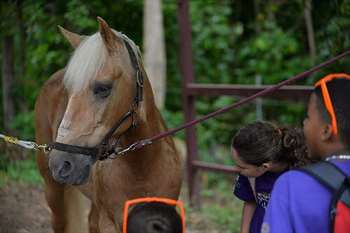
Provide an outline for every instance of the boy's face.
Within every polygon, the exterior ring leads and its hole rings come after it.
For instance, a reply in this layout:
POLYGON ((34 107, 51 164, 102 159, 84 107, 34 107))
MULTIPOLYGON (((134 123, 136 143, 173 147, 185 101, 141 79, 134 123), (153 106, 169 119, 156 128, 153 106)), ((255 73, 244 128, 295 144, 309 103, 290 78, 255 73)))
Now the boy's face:
POLYGON ((307 111, 307 116, 304 120, 303 123, 303 127, 306 143, 308 149, 308 153, 310 157, 316 159, 320 158, 322 154, 322 149, 321 151, 323 141, 321 137, 322 135, 323 126, 326 124, 322 118, 317 107, 317 101, 318 101, 317 97, 313 92, 310 98, 307 111))
POLYGON ((258 166, 246 163, 239 158, 237 151, 233 148, 232 149, 232 157, 235 163, 235 171, 236 169, 239 174, 249 177, 258 177, 264 174, 267 170, 267 169, 262 166, 258 166))

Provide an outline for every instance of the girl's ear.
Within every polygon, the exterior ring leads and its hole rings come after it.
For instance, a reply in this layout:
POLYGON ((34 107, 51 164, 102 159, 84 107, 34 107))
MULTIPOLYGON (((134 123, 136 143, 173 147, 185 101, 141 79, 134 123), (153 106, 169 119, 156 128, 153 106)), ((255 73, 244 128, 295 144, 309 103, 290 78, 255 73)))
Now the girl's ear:
POLYGON ((324 124, 324 126, 322 126, 321 136, 321 140, 324 141, 325 141, 329 140, 332 136, 333 134, 332 129, 332 125, 330 124, 324 124))
POLYGON ((261 170, 265 172, 270 170, 271 166, 272 166, 272 162, 266 162, 268 163, 263 163, 260 167, 261 170))

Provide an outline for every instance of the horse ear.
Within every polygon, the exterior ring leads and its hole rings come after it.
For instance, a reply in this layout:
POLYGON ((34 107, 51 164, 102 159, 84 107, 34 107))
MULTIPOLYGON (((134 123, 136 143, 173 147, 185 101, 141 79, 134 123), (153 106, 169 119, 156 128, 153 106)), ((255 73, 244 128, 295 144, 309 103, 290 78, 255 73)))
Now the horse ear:
POLYGON ((84 36, 81 36, 75 33, 69 31, 65 29, 59 25, 58 26, 58 27, 63 36, 66 38, 73 48, 77 48, 81 42, 84 38, 84 36))
POLYGON ((106 47, 109 52, 113 52, 114 51, 118 48, 118 43, 116 42, 121 42, 121 40, 117 37, 109 26, 105 21, 105 20, 98 16, 97 19, 99 23, 99 31, 106 47))

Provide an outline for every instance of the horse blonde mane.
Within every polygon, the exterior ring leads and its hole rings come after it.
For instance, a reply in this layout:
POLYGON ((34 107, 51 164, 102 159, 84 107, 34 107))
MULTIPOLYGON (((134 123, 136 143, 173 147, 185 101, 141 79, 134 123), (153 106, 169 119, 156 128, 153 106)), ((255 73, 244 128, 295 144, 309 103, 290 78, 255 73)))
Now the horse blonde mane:
MULTIPOLYGON (((102 38, 100 33, 97 32, 86 39, 82 41, 73 54, 67 66, 64 78, 64 83, 66 88, 75 91, 77 91, 85 87, 89 82, 91 80, 96 77, 98 71, 102 68, 106 61, 108 57, 108 52, 102 38)), ((130 39, 125 35, 114 30, 112 31, 120 38, 128 42, 136 55, 138 65, 142 67, 140 52, 138 48, 131 39, 130 39)), ((129 57, 126 59, 130 59, 129 57)))

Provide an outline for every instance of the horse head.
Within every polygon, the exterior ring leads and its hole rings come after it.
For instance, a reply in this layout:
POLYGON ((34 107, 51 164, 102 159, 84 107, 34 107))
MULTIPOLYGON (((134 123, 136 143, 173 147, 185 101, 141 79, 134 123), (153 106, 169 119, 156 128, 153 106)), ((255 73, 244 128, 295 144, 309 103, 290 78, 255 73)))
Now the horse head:
MULTIPOLYGON (((138 49, 131 40, 124 35, 111 29, 105 21, 98 17, 99 31, 91 36, 81 36, 61 28, 61 32, 75 49, 66 69, 63 82, 68 98, 66 109, 61 122, 57 131, 56 142, 58 143, 90 148, 97 147, 105 139, 110 142, 109 136, 121 135, 133 125, 134 121, 133 112, 139 103, 142 96, 139 86, 135 85, 138 72, 143 72, 134 68, 141 66, 138 49), (125 118, 116 128, 115 123, 124 117, 125 118), (126 112, 131 116, 125 117, 126 112)), ((54 179, 60 183, 73 184, 84 184, 88 179, 92 165, 97 161, 97 156, 87 156, 79 153, 69 152, 53 149, 49 156, 49 168, 54 179)))

